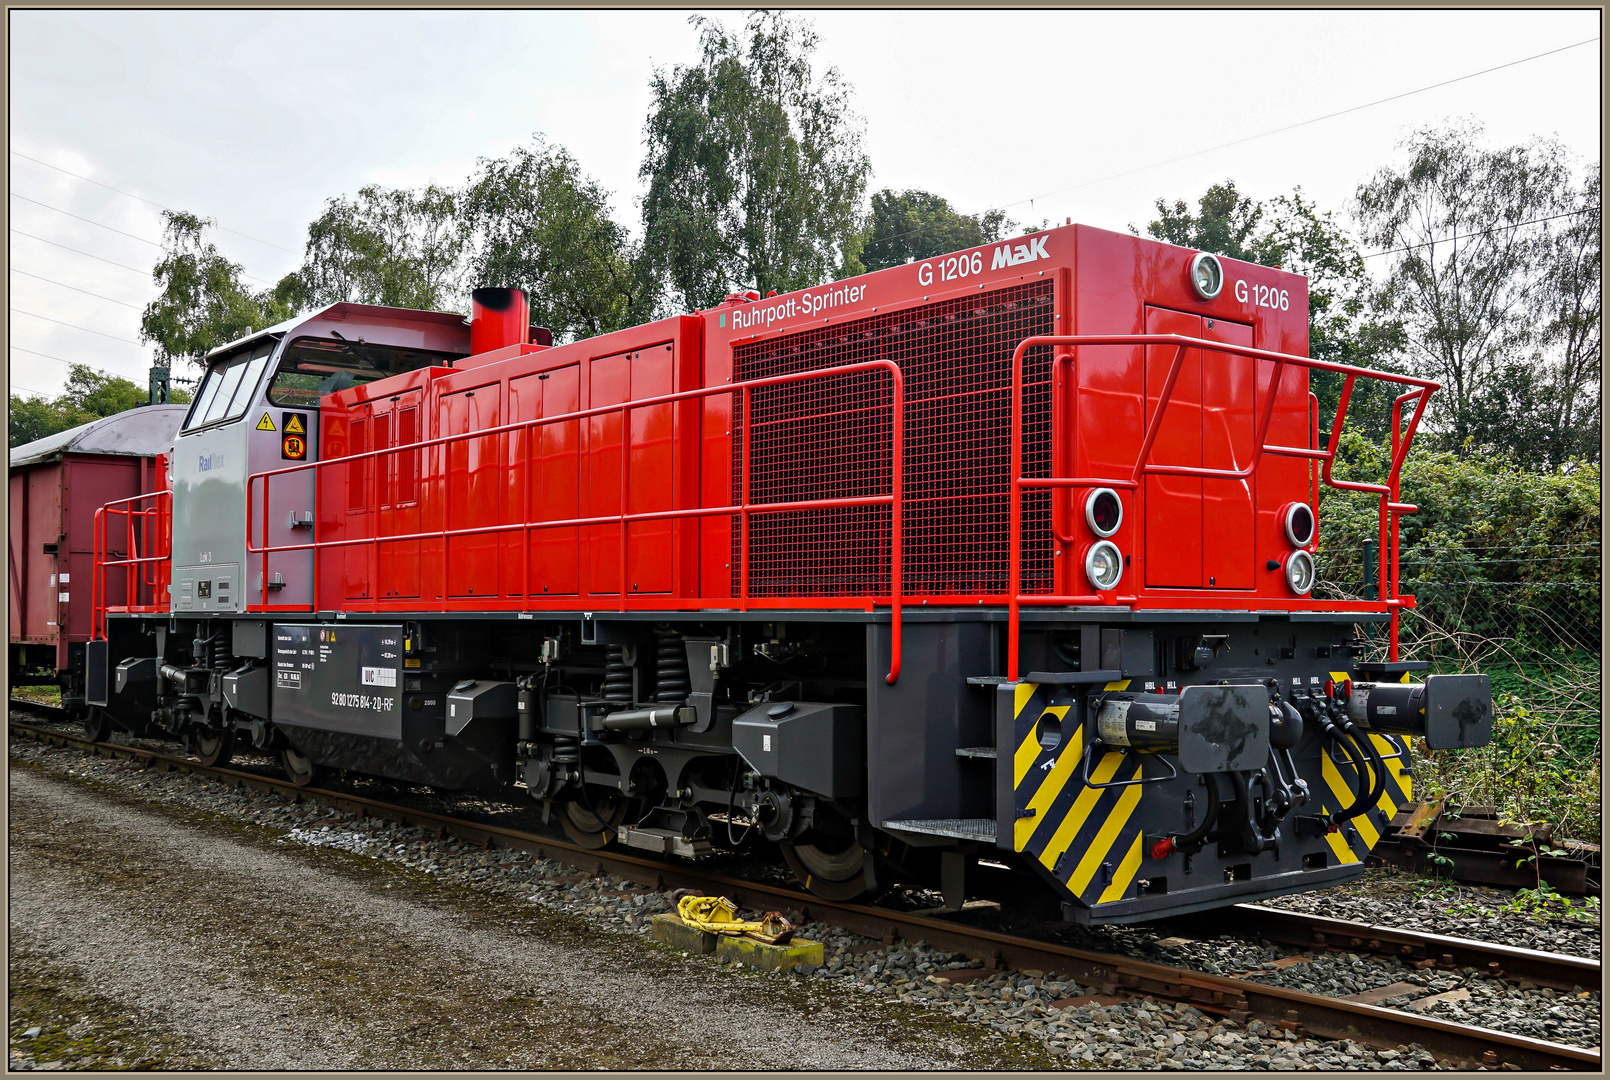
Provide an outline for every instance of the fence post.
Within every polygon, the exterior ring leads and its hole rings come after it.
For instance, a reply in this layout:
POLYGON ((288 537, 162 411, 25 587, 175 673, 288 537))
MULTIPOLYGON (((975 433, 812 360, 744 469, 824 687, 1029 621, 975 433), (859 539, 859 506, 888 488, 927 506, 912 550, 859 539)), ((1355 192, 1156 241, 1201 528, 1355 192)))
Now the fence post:
MULTIPOLYGON (((1379 599, 1378 564, 1376 556, 1377 540, 1367 539, 1362 542, 1363 580, 1360 587, 1360 597, 1369 600, 1379 599)), ((1375 644, 1375 622, 1364 623, 1364 630, 1369 647, 1373 651, 1375 644)))

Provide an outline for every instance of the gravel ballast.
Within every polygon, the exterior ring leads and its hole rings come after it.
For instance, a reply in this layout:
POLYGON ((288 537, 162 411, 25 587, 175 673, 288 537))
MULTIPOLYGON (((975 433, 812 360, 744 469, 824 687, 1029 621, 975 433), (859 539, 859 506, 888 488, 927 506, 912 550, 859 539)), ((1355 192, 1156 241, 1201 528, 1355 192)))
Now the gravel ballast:
POLYGON ((1585 918, 1533 917, 1512 909, 1517 894, 1506 890, 1453 883, 1432 883, 1385 867, 1373 872, 1362 881, 1315 892, 1295 894, 1258 902, 1265 905, 1335 919, 1392 926, 1399 929, 1503 944, 1515 947, 1600 959, 1603 937, 1596 908, 1583 911, 1585 918))
MULTIPOLYGON (((1028 1046, 963 1024, 928 1030, 893 1011, 852 1010, 844 997, 781 978, 737 977, 596 928, 592 922, 437 881, 281 837, 277 843, 198 818, 183 821, 29 769, 10 770, 11 936, 29 951, 12 957, 12 978, 43 976, 28 954, 76 974, 78 982, 215 1064, 233 1069, 470 1068, 714 1068, 901 1069, 1021 1067, 1047 1063, 1028 1046)), ((46 1063, 22 1058, 50 1033, 23 1038, 40 1019, 13 1014, 11 1047, 19 1067, 46 1063)))
MULTIPOLYGON (((1220 1069, 1375 1068, 1394 1070, 1436 1067, 1429 1054, 1412 1045, 1382 1051, 1349 1042, 1299 1038, 1253 1021, 1244 1026, 1190 1008, 1146 999, 1089 1000, 1096 990, 1037 972, 982 972, 963 959, 916 942, 888 946, 814 922, 801 928, 801 936, 824 942, 827 963, 809 974, 767 977, 722 967, 711 958, 676 958, 677 967, 743 987, 768 984, 826 997, 837 1005, 810 1017, 811 1038, 822 1023, 831 1042, 833 1016, 882 1017, 909 1027, 915 1021, 943 1026, 891 1054, 952 1040, 948 1058, 929 1055, 919 1067, 963 1068, 994 1053, 1002 1064, 1084 1067, 1220 1069), (972 1032, 996 1040, 981 1048, 941 1032, 972 1032)), ((19 764, 173 812, 198 812, 242 824, 252 842, 271 844, 287 855, 317 850, 418 880, 581 920, 590 930, 634 948, 628 968, 667 951, 646 940, 652 914, 673 909, 675 895, 653 892, 623 880, 580 875, 564 865, 500 849, 488 851, 426 833, 176 773, 164 772, 23 740, 12 742, 13 778, 19 764)), ((1375 959, 1319 952, 1308 962, 1265 968, 1290 950, 1231 937, 1159 948, 1161 935, 1144 927, 1069 930, 1147 959, 1230 976, 1254 970, 1261 980, 1318 993, 1345 994, 1420 978, 1429 993, 1470 988, 1470 999, 1439 1002, 1433 1015, 1553 1040, 1598 1045, 1598 993, 1583 998, 1523 991, 1468 973, 1398 971, 1375 959)), ((659 980, 628 993, 626 1001, 671 993, 659 980)), ((27 1046, 13 1010, 13 1059, 27 1046)), ((388 1066, 410 1067, 399 1060, 383 1059, 388 1066)), ((731 1059, 730 1066, 759 1060, 731 1059)))

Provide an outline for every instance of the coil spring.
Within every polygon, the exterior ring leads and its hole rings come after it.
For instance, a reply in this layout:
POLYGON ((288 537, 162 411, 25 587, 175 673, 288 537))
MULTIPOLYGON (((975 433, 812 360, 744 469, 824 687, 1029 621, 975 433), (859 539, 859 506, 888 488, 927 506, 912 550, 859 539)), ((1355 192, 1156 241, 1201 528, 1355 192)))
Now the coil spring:
POLYGON ((561 735, 553 737, 553 744, 552 763, 559 765, 570 765, 579 764, 580 760, 579 740, 574 736, 561 735))
POLYGON ((654 700, 664 703, 679 703, 685 701, 691 692, 690 677, 686 650, 681 635, 668 628, 657 628, 655 676, 656 695, 654 700))
POLYGON ((227 630, 221 630, 209 637, 198 636, 192 640, 191 651, 196 666, 203 667, 222 668, 226 666, 231 654, 231 650, 226 638, 227 630))
POLYGON ((604 700, 632 703, 633 682, 631 666, 626 662, 625 645, 611 644, 606 646, 606 667, 603 685, 603 696, 604 700))

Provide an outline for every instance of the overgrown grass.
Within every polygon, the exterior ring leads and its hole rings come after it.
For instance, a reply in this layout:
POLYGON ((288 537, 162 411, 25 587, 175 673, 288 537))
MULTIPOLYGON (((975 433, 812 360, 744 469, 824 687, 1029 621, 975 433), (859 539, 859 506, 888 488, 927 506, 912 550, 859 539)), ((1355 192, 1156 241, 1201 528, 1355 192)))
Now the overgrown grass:
POLYGON ((1447 795, 1452 806, 1492 806, 1504 821, 1554 823, 1556 840, 1571 839, 1598 843, 1601 834, 1602 816, 1599 745, 1597 724, 1589 731, 1540 715, 1515 692, 1495 690, 1493 739, 1488 746, 1479 749, 1422 753, 1417 764, 1416 798, 1427 801, 1447 795))
POLYGON ((10 687, 10 696, 23 700, 33 701, 52 706, 60 706, 61 690, 56 686, 34 685, 10 687))

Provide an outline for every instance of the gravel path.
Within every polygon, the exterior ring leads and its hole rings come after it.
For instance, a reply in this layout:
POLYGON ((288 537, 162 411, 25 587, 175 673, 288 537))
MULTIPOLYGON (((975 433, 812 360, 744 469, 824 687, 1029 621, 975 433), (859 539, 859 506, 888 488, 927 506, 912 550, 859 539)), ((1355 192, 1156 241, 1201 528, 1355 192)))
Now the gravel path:
MULTIPOLYGON (((825 942, 827 963, 810 975, 768 980, 745 972, 722 972, 708 959, 678 960, 678 970, 696 970, 743 984, 788 987, 835 1002, 826 1015, 899 1016, 897 1023, 1017 1038, 983 1052, 1030 1057, 1019 1062, 1080 1067, 1227 1069, 1363 1068, 1412 1069, 1435 1067, 1429 1055, 1412 1046, 1380 1051, 1352 1043, 1304 1039, 1266 1030, 1257 1020, 1243 1027, 1189 1008, 1145 999, 1101 1000, 1094 989, 1032 971, 984 972, 921 943, 887 946, 821 924, 808 924, 801 934, 825 942)), ((19 740, 12 746, 12 759, 126 797, 243 824, 256 835, 277 837, 284 849, 330 848, 354 863, 406 876, 409 882, 456 890, 454 904, 476 906, 463 896, 503 898, 627 932, 613 936, 636 949, 618 963, 636 970, 665 949, 630 939, 647 937, 649 916, 674 907, 674 898, 620 880, 579 876, 563 865, 501 850, 486 851, 407 829, 207 781, 19 740)), ((1599 997, 1526 993, 1468 972, 1414 972, 1389 962, 1337 953, 1308 954, 1293 964, 1290 949, 1230 935, 1201 942, 1166 937, 1167 931, 1140 927, 1066 928, 1059 939, 1219 974, 1257 971, 1259 978, 1311 992, 1343 995, 1404 982, 1445 996, 1434 1015, 1555 1040, 1598 1046, 1599 997)), ((487 817, 524 811, 487 804, 487 817)), ((918 1045, 932 1049, 927 1027, 918 1045)), ((13 1010, 13 1048, 19 1019, 13 1010)))
MULTIPOLYGON (((442 1068, 980 1068, 1025 1063, 988 1033, 962 1027, 952 1034, 904 1025, 897 1012, 866 1013, 806 992, 791 980, 733 976, 681 963, 667 950, 651 950, 534 908, 512 913, 419 887, 402 875, 355 868, 291 842, 284 850, 129 805, 34 771, 10 771, 11 939, 25 950, 13 957, 13 979, 35 959, 76 974, 92 990, 157 1023, 164 1034, 221 1067, 261 1069, 442 1068)), ((12 1016, 12 1027, 24 1034, 30 1018, 12 1016)))

